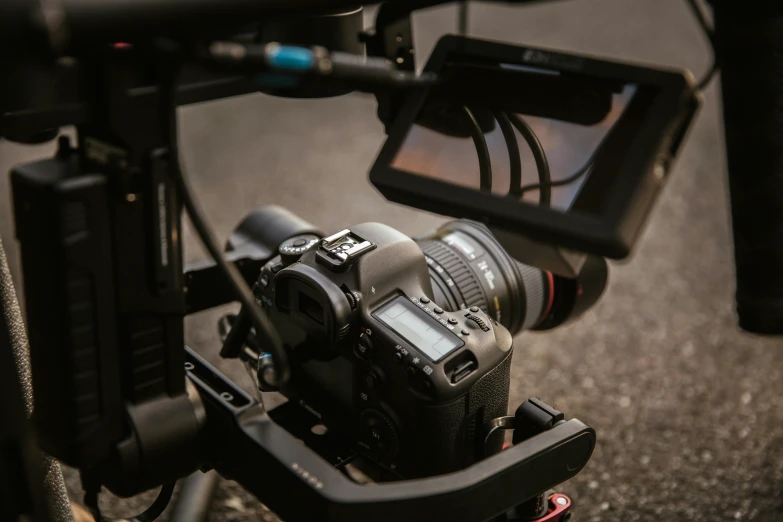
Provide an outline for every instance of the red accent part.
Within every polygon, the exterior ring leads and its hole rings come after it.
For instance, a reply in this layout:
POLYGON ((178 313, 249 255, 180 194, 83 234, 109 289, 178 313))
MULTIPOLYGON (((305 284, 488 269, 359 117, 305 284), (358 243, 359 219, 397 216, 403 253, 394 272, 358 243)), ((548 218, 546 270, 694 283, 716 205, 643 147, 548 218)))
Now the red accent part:
POLYGON ((511 447, 512 445, 508 442, 504 442, 503 447, 502 445, 502 450, 505 450, 511 447))
POLYGON ((547 514, 535 521, 537 522, 561 522, 566 514, 570 512, 571 502, 570 498, 563 494, 555 493, 548 498, 549 505, 547 514))
POLYGON ((549 291, 548 290, 547 304, 544 312, 541 316, 541 322, 548 317, 550 312, 551 312, 554 300, 554 293, 555 287, 554 282, 554 278, 552 273, 547 271, 546 274, 547 275, 549 291))
POLYGON ((113 44, 114 49, 120 50, 125 49, 129 49, 133 47, 134 46, 130 43, 126 42, 117 42, 113 44))
POLYGON ((581 283, 578 284, 577 296, 581 296, 583 293, 583 287, 581 283))

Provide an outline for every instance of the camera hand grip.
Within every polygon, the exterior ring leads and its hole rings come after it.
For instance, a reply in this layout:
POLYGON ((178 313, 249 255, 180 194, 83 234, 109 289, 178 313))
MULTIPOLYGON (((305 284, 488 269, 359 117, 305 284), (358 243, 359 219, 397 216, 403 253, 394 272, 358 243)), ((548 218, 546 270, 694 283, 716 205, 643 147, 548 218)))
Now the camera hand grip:
POLYGON ((783 8, 780 3, 736 2, 729 0, 714 0, 717 54, 722 76, 723 106, 736 266, 736 303, 740 327, 750 332, 765 334, 783 334, 783 36, 783 8))

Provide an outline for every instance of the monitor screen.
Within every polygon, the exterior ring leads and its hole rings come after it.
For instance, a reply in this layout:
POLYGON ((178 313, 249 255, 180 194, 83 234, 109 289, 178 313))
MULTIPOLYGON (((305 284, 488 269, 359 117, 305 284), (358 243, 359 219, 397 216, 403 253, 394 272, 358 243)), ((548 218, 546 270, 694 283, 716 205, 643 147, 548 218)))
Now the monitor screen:
POLYGON ((577 212, 598 217, 604 210, 606 196, 620 171, 611 167, 626 149, 620 144, 634 135, 643 124, 652 94, 649 89, 630 82, 616 82, 564 74, 545 68, 473 61, 469 63, 448 61, 443 72, 446 83, 465 85, 458 91, 444 85, 431 90, 390 165, 395 169, 503 197, 510 197, 527 204, 546 206, 562 212, 577 212), (480 157, 487 154, 491 180, 482 179, 480 157), (552 96, 550 90, 563 90, 560 107, 548 107, 557 96, 552 96), (484 153, 476 144, 477 135, 487 145, 484 153), (622 123, 621 133, 608 138, 617 124, 622 123))
MULTIPOLYGON (((505 248, 511 248, 519 261, 534 265, 540 256, 515 246, 531 244, 620 259, 628 256, 641 232, 645 220, 666 181, 672 162, 699 104, 690 73, 596 59, 592 57, 449 35, 439 41, 424 70, 436 80, 408 94, 395 114, 393 103, 385 111, 396 115, 387 140, 370 172, 370 179, 387 199, 432 212, 479 221, 492 228, 505 248)), ((556 263, 541 268, 557 270, 556 263)))

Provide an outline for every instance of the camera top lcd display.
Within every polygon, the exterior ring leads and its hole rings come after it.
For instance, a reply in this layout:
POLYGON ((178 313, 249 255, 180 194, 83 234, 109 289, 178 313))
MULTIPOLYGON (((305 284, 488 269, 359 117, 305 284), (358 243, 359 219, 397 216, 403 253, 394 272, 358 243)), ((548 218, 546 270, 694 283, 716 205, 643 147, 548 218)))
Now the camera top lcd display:
POLYGON ((409 96, 371 173, 371 180, 387 198, 426 210, 479 220, 495 228, 561 247, 616 258, 627 256, 665 178, 671 161, 699 103, 686 73, 595 60, 586 57, 451 36, 441 39, 425 70, 437 73, 438 82, 409 96))
POLYGON ((425 314, 404 297, 398 297, 373 314, 379 320, 394 331, 398 335, 410 343, 415 348, 434 362, 438 362, 458 348, 465 344, 436 321, 425 314))

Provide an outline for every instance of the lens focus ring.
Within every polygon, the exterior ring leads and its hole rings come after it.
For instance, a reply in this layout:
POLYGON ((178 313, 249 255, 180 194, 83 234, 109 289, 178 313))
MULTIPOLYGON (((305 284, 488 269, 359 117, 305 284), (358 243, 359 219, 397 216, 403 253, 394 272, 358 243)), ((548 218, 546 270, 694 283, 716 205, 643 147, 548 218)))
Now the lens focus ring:
POLYGON ((441 242, 429 240, 423 240, 418 243, 425 256, 432 260, 430 264, 430 271, 433 276, 440 278, 449 289, 459 304, 468 307, 477 306, 486 312, 487 304, 484 295, 473 271, 461 257, 441 242), (453 284, 448 284, 450 279, 453 284))
POLYGON ((522 329, 531 329, 540 321, 543 312, 545 296, 544 279, 542 271, 536 268, 514 261, 520 274, 522 285, 525 291, 525 304, 524 321, 522 325, 522 329))

